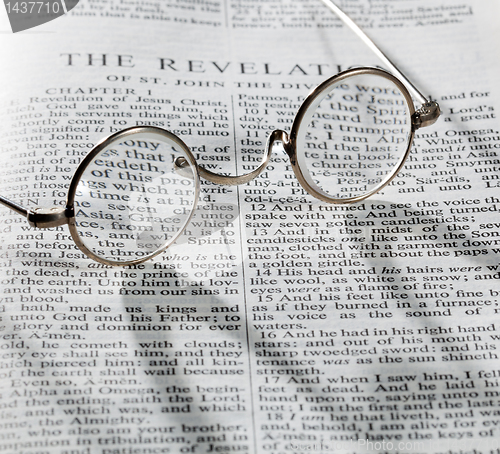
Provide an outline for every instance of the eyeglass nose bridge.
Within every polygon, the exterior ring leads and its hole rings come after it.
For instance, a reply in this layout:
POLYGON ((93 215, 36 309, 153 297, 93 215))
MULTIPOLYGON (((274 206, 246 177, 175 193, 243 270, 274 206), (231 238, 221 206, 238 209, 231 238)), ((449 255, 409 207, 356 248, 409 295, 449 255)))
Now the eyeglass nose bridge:
MULTIPOLYGON (((248 174, 233 176, 223 175, 212 172, 197 164, 199 175, 203 178, 213 183, 217 184, 233 186, 247 183, 253 180, 263 172, 269 163, 271 157, 274 144, 280 142, 283 146, 288 155, 289 154, 287 150, 289 142, 289 134, 282 130, 274 130, 268 137, 263 158, 259 166, 248 174)), ((177 158, 175 164, 179 173, 182 173, 182 169, 189 164, 183 158, 177 158)))

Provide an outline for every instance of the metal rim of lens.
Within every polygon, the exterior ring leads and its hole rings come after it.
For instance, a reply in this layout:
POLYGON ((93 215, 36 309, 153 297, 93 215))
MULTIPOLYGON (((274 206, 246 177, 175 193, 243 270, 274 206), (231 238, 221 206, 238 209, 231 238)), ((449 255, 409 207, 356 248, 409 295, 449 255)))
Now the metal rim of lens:
POLYGON ((112 266, 124 266, 138 264, 148 260, 158 255, 167 249, 183 232, 185 227, 181 229, 176 233, 168 244, 153 253, 135 260, 115 262, 104 258, 92 252, 82 241, 78 232, 75 217, 74 202, 77 188, 81 178, 87 167, 100 152, 114 141, 121 138, 141 133, 149 133, 158 134, 177 144, 184 152, 193 170, 193 175, 195 183, 195 189, 194 200, 191 212, 184 223, 187 225, 194 214, 199 197, 200 185, 198 167, 195 159, 189 148, 180 138, 168 131, 160 128, 149 126, 137 126, 121 130, 103 139, 95 145, 93 149, 88 153, 79 165, 71 181, 68 192, 66 206, 72 214, 68 221, 69 231, 77 247, 90 258, 100 263, 112 266))
POLYGON ((325 95, 332 86, 348 78, 361 75, 372 75, 379 76, 393 82, 403 95, 407 103, 410 120, 412 119, 415 111, 414 104, 410 94, 407 89, 401 81, 390 73, 382 69, 366 67, 362 67, 344 71, 326 80, 315 88, 305 99, 295 117, 289 137, 289 142, 287 145, 288 151, 295 176, 306 191, 318 199, 328 203, 339 204, 354 203, 365 199, 380 191, 392 181, 402 168, 410 152, 414 134, 413 121, 410 125, 407 147, 401 158, 399 163, 393 170, 381 183, 371 190, 364 194, 358 196, 347 198, 337 198, 331 196, 316 185, 310 183, 310 174, 307 168, 303 169, 299 163, 298 154, 304 150, 297 150, 297 140, 299 136, 299 131, 308 111, 317 99, 325 95))

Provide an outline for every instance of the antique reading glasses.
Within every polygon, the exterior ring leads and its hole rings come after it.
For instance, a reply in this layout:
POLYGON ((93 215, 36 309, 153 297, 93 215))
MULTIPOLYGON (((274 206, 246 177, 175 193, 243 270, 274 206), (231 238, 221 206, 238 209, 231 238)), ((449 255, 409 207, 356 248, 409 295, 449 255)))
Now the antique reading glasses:
POLYGON ((246 183, 257 177, 268 165, 274 143, 281 143, 289 157, 294 172, 302 187, 312 196, 329 203, 349 203, 363 200, 385 187, 398 173, 409 154, 415 130, 433 124, 440 115, 438 103, 427 100, 351 19, 330 0, 322 0, 325 5, 342 19, 378 56, 392 72, 365 67, 344 71, 324 81, 309 94, 295 116, 290 133, 280 130, 273 131, 268 138, 262 163, 250 173, 238 176, 227 176, 211 172, 198 165, 191 151, 181 139, 166 130, 154 127, 135 126, 115 133, 99 142, 84 158, 74 174, 68 192, 66 207, 40 208, 29 210, 0 196, 0 203, 26 217, 32 227, 47 228, 68 224, 73 240, 88 257, 108 265, 128 265, 143 262, 162 252, 182 234, 195 211, 200 189, 200 176, 214 183, 233 185, 246 183), (409 91, 420 104, 420 108, 416 110, 409 91))

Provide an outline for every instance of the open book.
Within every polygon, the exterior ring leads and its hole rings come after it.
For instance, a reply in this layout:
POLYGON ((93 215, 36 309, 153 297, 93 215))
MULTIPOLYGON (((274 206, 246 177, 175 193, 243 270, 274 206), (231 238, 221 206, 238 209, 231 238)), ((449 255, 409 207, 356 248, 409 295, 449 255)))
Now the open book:
MULTIPOLYGON (((498 1, 446 0, 340 0, 340 5, 428 97, 440 103, 443 115, 434 126, 417 131, 412 151, 402 171, 383 191, 359 203, 338 206, 316 200, 300 188, 283 149, 275 146, 268 168, 256 179, 242 186, 222 186, 202 179, 198 207, 184 234, 162 254, 142 264, 114 268, 88 259, 74 244, 66 227, 36 231, 20 216, 4 208, 0 209, 0 453, 275 453, 323 452, 494 453, 500 448, 500 318, 499 121, 498 1)), ((172 131, 188 145, 199 164, 216 173, 249 173, 260 161, 268 134, 275 129, 289 131, 300 104, 315 86, 336 73, 356 66, 384 67, 377 57, 318 0, 210 1, 82 0, 68 15, 21 34, 1 34, 0 194, 28 208, 63 206, 73 172, 92 147, 105 136, 134 125, 155 126, 172 131)))

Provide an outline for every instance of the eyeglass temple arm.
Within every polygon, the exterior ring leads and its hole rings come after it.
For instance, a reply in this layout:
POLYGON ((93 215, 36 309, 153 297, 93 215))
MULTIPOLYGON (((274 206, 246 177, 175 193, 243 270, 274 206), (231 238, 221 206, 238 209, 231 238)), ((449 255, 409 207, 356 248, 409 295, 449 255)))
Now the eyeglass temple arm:
POLYGON ((5 206, 17 213, 27 218, 28 222, 32 227, 43 228, 49 228, 58 226, 68 224, 69 218, 71 214, 67 208, 56 207, 48 208, 37 208, 33 210, 28 210, 20 205, 0 195, 0 204, 5 206))
POLYGON ((324 4, 344 22, 382 61, 390 69, 392 73, 398 76, 405 84, 415 97, 423 106, 418 109, 414 118, 414 126, 417 128, 428 126, 434 123, 438 118, 440 114, 439 106, 436 102, 428 100, 415 86, 381 50, 355 22, 331 0, 321 0, 324 4))

